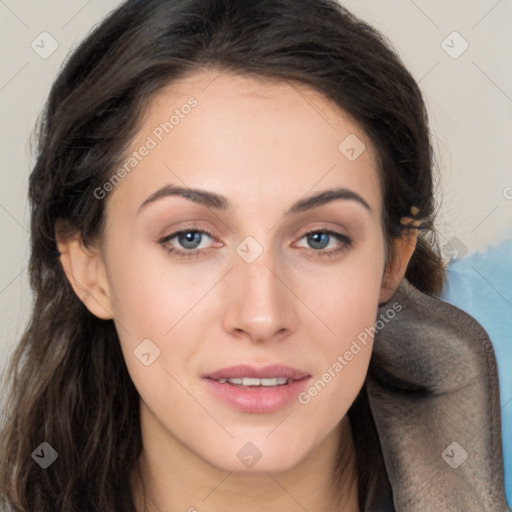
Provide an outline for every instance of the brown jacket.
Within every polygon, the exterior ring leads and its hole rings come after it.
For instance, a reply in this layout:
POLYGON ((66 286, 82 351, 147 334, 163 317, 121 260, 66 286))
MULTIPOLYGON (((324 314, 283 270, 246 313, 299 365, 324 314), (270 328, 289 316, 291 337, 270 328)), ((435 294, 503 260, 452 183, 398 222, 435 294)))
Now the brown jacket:
POLYGON ((393 492, 395 512, 509 512, 505 497, 498 373, 494 351, 490 339, 481 325, 471 316, 454 306, 437 298, 424 294, 404 279, 389 302, 380 306, 379 313, 389 312, 390 304, 399 303, 403 308, 376 333, 373 354, 367 381, 369 400, 382 447, 386 468, 393 492))

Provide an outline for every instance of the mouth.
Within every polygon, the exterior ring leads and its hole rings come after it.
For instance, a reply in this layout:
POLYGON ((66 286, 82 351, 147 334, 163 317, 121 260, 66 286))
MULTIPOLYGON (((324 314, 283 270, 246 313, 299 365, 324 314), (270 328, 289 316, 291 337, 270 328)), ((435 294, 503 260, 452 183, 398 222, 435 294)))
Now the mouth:
POLYGON ((222 384, 227 383, 239 387, 273 387, 285 385, 295 382, 295 379, 290 379, 285 377, 263 378, 263 379, 248 377, 243 378, 230 378, 212 379, 222 384))
POLYGON ((310 374, 291 367, 280 365, 275 365, 259 368, 248 365, 239 365, 222 369, 206 375, 202 375, 203 380, 213 395, 224 403, 242 412, 259 413, 268 413, 277 411, 290 404, 304 388, 311 377, 310 374))

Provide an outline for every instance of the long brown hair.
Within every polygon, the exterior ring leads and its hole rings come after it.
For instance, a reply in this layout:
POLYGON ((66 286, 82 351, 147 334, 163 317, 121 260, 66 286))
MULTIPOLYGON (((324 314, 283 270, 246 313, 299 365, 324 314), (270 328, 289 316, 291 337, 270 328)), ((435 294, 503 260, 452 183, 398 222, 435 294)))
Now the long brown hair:
MULTIPOLYGON (((400 217, 411 215, 411 206, 417 207, 424 226, 405 277, 421 291, 434 295, 442 290, 444 271, 434 227, 435 214, 433 160, 426 109, 418 86, 385 37, 332 0, 131 0, 114 10, 71 54, 54 83, 39 125, 37 160, 30 177, 31 237, 30 282, 35 297, 30 321, 11 362, 7 376, 5 414, 0 437, 0 502, 5 510, 21 512, 136 512, 128 478, 142 450, 139 422, 139 397, 127 371, 113 322, 93 317, 73 292, 61 267, 56 247, 55 224, 59 219, 90 243, 101 233, 105 202, 97 199, 93 191, 105 183, 117 168, 136 129, 149 98, 163 86, 203 66, 303 83, 324 94, 359 123, 377 147, 383 193, 382 225, 388 242, 400 234, 400 217), (30 455, 44 441, 58 451, 58 461, 43 471, 30 455)), ((376 511, 387 483, 377 437, 363 389, 349 412, 357 453, 357 481, 361 511, 376 511)))

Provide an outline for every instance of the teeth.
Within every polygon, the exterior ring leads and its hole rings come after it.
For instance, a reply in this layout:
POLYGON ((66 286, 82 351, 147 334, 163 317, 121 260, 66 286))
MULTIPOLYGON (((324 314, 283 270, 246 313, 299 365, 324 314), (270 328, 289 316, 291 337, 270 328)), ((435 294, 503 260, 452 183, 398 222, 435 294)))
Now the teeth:
POLYGON ((218 379, 218 382, 223 383, 229 382, 229 383, 237 385, 250 386, 274 386, 287 384, 287 383, 292 381, 294 379, 288 379, 284 377, 266 378, 261 379, 257 378, 233 378, 225 379, 227 378, 218 379))

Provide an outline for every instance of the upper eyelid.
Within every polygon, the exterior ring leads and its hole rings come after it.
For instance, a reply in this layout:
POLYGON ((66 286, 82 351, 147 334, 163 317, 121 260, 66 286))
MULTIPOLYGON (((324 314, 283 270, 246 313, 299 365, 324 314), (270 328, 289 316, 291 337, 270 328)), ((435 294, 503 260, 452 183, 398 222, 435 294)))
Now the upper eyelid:
POLYGON ((172 239, 180 234, 190 232, 198 232, 202 234, 205 234, 213 238, 217 238, 215 236, 208 231, 201 228, 185 228, 183 229, 179 229, 171 233, 160 238, 159 241, 163 241, 172 239))

